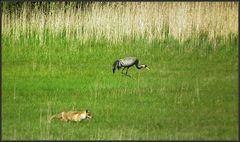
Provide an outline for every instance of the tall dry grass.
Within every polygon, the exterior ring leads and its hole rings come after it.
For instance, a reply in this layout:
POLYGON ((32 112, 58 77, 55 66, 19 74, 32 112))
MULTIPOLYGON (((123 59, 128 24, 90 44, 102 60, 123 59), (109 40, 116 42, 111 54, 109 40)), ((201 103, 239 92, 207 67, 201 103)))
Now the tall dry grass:
POLYGON ((103 38, 103 37, 111 41, 120 41, 124 38, 131 38, 146 37, 150 41, 153 39, 163 39, 170 35, 180 40, 183 40, 188 38, 195 34, 202 32, 208 33, 209 37, 214 38, 218 36, 222 36, 227 37, 229 33, 238 33, 238 2, 109 2, 105 3, 97 2, 89 3, 87 8, 76 8, 73 1, 66 8, 62 2, 50 2, 49 11, 46 11, 37 3, 34 8, 30 10, 30 2, 25 2, 23 7, 21 10, 11 14, 6 10, 3 9, 2 18, 2 36, 11 36, 12 38, 17 40, 22 35, 27 37, 35 33, 38 35, 39 40, 43 42, 46 37, 46 31, 48 31, 50 35, 55 36, 64 35, 68 39, 75 38, 84 42, 94 37, 97 40, 103 38))

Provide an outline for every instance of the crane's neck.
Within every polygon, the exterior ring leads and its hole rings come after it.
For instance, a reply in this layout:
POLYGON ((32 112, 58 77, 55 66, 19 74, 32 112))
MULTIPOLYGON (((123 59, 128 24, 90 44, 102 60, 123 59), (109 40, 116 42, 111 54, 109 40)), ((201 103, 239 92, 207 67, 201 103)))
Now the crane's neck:
POLYGON ((145 67, 145 65, 137 65, 137 67, 136 65, 137 69, 141 69, 145 67))

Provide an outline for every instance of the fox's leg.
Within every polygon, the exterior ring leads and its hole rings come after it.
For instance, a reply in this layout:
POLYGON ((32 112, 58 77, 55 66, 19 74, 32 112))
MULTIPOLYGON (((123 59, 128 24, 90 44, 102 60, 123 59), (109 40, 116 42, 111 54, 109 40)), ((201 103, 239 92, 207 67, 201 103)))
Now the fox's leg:
POLYGON ((66 118, 62 118, 59 120, 67 122, 68 120, 66 118))

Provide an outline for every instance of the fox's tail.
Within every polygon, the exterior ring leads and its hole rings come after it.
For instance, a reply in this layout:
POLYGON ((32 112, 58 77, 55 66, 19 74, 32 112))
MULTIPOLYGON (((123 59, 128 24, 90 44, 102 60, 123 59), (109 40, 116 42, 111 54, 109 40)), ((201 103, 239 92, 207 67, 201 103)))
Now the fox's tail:
POLYGON ((48 121, 51 122, 52 119, 56 118, 60 119, 62 116, 61 112, 60 114, 57 114, 50 117, 48 121))

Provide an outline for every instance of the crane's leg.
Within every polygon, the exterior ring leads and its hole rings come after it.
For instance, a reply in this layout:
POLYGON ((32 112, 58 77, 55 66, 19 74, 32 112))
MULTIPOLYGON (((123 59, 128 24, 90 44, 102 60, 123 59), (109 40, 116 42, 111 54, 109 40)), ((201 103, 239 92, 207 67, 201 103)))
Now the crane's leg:
POLYGON ((123 71, 124 71, 126 67, 125 66, 122 70, 122 74, 124 74, 123 71))
POLYGON ((132 77, 126 73, 128 73, 128 71, 129 67, 124 67, 123 70, 122 68, 122 74, 127 76, 130 77, 132 77), (123 72, 125 69, 126 68, 127 68, 126 72, 124 74, 123 72))
POLYGON ((127 75, 127 73, 129 68, 128 66, 125 74, 127 75))

